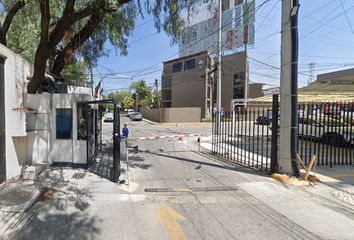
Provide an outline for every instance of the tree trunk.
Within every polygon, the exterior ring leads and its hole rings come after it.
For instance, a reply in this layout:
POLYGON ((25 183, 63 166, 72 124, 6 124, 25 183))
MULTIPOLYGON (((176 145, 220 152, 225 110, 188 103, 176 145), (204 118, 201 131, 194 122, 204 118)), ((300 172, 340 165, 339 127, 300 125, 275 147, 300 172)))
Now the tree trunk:
POLYGON ((37 49, 35 57, 34 66, 34 74, 32 78, 27 87, 27 93, 36 93, 37 90, 44 81, 45 75, 46 63, 49 57, 50 49, 50 43, 48 39, 48 35, 50 18, 49 4, 49 0, 39 0, 40 7, 41 13, 41 35, 40 42, 37 49))

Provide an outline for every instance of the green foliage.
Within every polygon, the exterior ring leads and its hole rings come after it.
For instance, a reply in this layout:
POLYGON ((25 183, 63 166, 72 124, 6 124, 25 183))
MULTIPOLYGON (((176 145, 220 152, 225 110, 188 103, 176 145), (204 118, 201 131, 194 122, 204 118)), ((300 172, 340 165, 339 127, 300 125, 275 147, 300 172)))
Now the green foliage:
MULTIPOLYGON (((73 71, 78 65, 77 59, 84 60, 85 64, 93 63, 94 66, 100 57, 109 55, 110 51, 103 47, 108 41, 114 48, 115 54, 128 55, 128 37, 130 37, 135 26, 135 21, 139 12, 142 18, 145 11, 154 17, 155 26, 158 32, 164 30, 171 39, 171 43, 176 44, 184 29, 185 23, 180 17, 181 11, 192 8, 199 3, 209 2, 209 0, 157 0, 153 1, 147 0, 145 2, 128 0, 112 0, 108 1, 94 0, 82 0, 48 1, 49 14, 45 14, 45 5, 42 1, 24 0, 25 3, 11 20, 11 24, 9 29, 2 28, 4 20, 18 0, 1 0, 0 5, 0 33, 6 37, 8 47, 26 59, 34 63, 34 76, 29 85, 29 92, 34 93, 39 84, 44 80, 44 69, 58 75, 62 74, 68 76, 67 81, 76 85, 86 85, 81 70, 85 73, 84 68, 79 67, 80 71, 73 71), (40 54, 41 58, 35 58, 36 53, 40 54), (43 7, 41 13, 40 3, 43 7), (145 10, 141 9, 143 4, 145 10)), ((137 86, 136 92, 143 102, 151 101, 151 90, 146 85, 142 88, 137 86)))
POLYGON ((134 90, 135 92, 139 97, 139 106, 151 106, 152 102, 152 96, 151 92, 152 88, 147 86, 145 80, 141 79, 141 80, 132 83, 129 88, 130 90, 134 90))
POLYGON ((125 97, 124 100, 124 108, 128 109, 132 109, 134 105, 134 99, 131 97, 125 97))

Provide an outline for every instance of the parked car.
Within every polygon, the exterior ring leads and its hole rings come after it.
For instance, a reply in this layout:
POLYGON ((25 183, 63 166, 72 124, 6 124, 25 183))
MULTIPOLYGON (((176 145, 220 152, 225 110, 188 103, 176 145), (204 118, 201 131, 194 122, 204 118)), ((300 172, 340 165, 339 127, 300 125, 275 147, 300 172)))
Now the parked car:
POLYGON ((299 118, 299 123, 298 132, 299 136, 313 138, 318 139, 324 143, 335 146, 345 146, 354 144, 354 128, 350 125, 345 122, 335 118, 329 117, 326 117, 314 120, 309 118, 299 118))
POLYGON ((140 112, 135 112, 134 115, 133 113, 131 118, 134 122, 135 120, 142 121, 142 114, 140 112))
POLYGON ((104 122, 113 121, 113 117, 114 119, 113 113, 106 113, 103 120, 104 122))
MULTIPOLYGON (((263 116, 259 116, 256 121, 259 124, 266 125, 270 125, 272 122, 272 113, 270 113, 268 114, 263 116)), ((280 113, 277 115, 280 116, 280 113)))
POLYGON ((323 114, 328 115, 339 115, 341 114, 341 110, 340 107, 334 106, 327 106, 329 107, 324 107, 322 110, 323 114))
POLYGON ((135 111, 132 109, 128 109, 127 115, 128 114, 127 116, 131 118, 131 115, 134 114, 135 111))

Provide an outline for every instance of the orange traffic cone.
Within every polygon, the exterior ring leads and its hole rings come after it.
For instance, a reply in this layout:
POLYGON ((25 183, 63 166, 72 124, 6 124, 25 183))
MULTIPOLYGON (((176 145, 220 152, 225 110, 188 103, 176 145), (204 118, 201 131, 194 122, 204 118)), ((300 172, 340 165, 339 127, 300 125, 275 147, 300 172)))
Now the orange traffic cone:
POLYGON ((180 135, 179 140, 183 140, 182 135, 182 131, 180 131, 180 135))

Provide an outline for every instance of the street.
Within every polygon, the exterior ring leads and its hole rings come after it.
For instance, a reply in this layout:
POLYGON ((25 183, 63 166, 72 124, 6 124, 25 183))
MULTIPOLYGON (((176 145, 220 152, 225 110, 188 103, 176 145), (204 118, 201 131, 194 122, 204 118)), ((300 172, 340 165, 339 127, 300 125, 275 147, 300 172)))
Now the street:
MULTIPOLYGON (((139 153, 129 155, 130 184, 116 184, 108 180, 112 163, 112 123, 103 123, 103 134, 107 137, 102 150, 89 172, 82 169, 53 169, 50 176, 44 184, 55 191, 52 197, 44 201, 37 201, 23 218, 28 222, 19 224, 18 231, 13 233, 13 239, 353 239, 354 233, 348 230, 354 226, 353 210, 343 209, 342 205, 331 202, 323 198, 320 202, 301 188, 283 185, 260 172, 235 165, 225 165, 217 158, 206 153, 205 149, 198 153, 197 137, 184 138, 182 142, 177 138, 135 141, 129 141, 130 146, 138 145, 139 153), (73 179, 72 175, 77 172, 82 172, 86 175, 81 179, 73 179), (326 214, 309 214, 309 210, 313 212, 326 214), (325 226, 330 223, 332 230, 325 226)), ((133 122, 123 115, 121 119, 121 127, 126 122, 130 131, 129 137, 144 137, 180 134, 181 126, 167 126, 151 125, 145 122, 133 122)), ((199 133, 206 136, 210 134, 211 126, 184 126, 183 134, 199 133)), ((120 180, 127 180, 127 160, 122 156, 120 180)))

